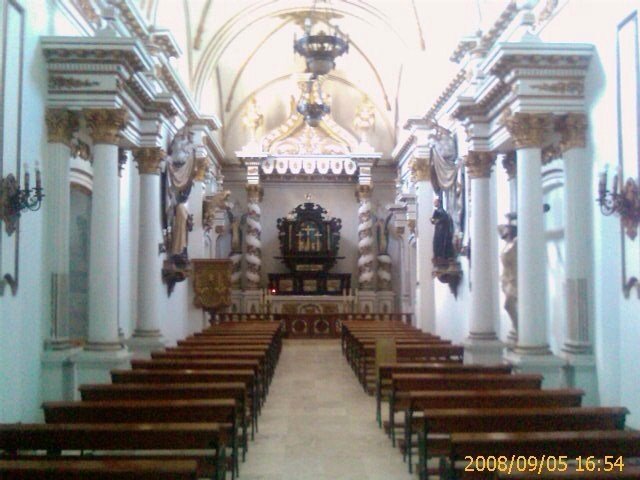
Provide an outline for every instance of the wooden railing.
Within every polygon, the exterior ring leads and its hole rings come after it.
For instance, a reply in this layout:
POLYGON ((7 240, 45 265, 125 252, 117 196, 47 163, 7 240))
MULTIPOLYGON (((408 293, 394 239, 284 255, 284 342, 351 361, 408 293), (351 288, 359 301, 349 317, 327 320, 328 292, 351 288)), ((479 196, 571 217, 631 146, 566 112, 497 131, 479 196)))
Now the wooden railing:
POLYGON ((340 338, 343 322, 352 320, 379 321, 392 321, 401 322, 410 325, 412 321, 412 314, 408 313, 346 313, 324 314, 297 314, 273 313, 269 314, 241 313, 220 313, 215 316, 213 323, 254 321, 258 320, 263 321, 281 322, 284 336, 288 338, 340 338))

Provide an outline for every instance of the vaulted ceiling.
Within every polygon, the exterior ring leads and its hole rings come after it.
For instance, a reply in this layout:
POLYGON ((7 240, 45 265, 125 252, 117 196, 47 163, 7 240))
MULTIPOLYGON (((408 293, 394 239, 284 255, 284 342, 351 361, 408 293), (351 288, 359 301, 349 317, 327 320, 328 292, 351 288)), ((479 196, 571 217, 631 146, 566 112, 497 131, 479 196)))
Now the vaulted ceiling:
MULTIPOLYGON (((357 108, 365 98, 369 98, 376 108, 375 129, 368 140, 388 161, 405 118, 414 115, 423 115, 437 95, 458 68, 448 60, 459 39, 489 25, 504 7, 508 0, 317 0, 316 8, 323 18, 331 18, 350 39, 350 52, 337 60, 337 67, 324 79, 323 91, 330 95, 333 118, 343 127, 355 133, 353 123, 357 108)), ((176 62, 176 67, 204 113, 216 114, 222 122, 220 140, 227 154, 227 161, 235 162, 235 153, 250 140, 250 133, 241 120, 253 98, 264 116, 263 135, 280 125, 289 116, 292 95, 297 99, 299 92, 297 85, 305 68, 304 60, 293 53, 293 38, 302 34, 301 24, 312 8, 313 0, 137 0, 138 6, 151 24, 171 30, 184 53, 176 62)))

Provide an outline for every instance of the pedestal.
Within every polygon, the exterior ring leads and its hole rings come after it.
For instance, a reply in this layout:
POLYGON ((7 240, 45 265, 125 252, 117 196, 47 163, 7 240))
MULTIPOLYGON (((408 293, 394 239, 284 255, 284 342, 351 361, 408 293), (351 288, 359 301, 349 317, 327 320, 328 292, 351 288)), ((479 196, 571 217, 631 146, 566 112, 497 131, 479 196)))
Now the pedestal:
POLYGON ((140 332, 136 332, 136 335, 127 340, 126 344, 131 354, 133 359, 150 359, 150 352, 163 350, 167 347, 169 342, 161 336, 153 335, 146 337, 142 336, 140 332))
POLYGON ((464 350, 464 364, 496 364, 503 363, 503 354, 505 346, 502 342, 496 339, 491 340, 468 338, 463 342, 464 350))
POLYGON ((595 359, 593 355, 579 354, 573 355, 569 354, 565 354, 564 358, 568 361, 563 370, 564 379, 564 383, 567 387, 583 389, 585 392, 582 403, 583 406, 600 406, 597 373, 595 359))
POLYGON ((42 353, 41 360, 41 365, 42 369, 41 373, 42 401, 70 401, 75 399, 78 384, 77 379, 76 366, 72 359, 82 350, 77 347, 63 350, 46 350, 42 353))
POLYGON ((566 387, 563 368, 567 364, 564 360, 552 354, 530 355, 524 355, 509 350, 504 356, 504 360, 513 365, 514 371, 518 373, 541 374, 544 376, 543 383, 543 388, 559 388, 566 387))
POLYGON ((133 355, 125 348, 114 351, 91 351, 85 350, 79 353, 73 360, 76 365, 77 377, 77 385, 103 383, 111 383, 111 370, 118 369, 130 369, 130 361, 133 355))

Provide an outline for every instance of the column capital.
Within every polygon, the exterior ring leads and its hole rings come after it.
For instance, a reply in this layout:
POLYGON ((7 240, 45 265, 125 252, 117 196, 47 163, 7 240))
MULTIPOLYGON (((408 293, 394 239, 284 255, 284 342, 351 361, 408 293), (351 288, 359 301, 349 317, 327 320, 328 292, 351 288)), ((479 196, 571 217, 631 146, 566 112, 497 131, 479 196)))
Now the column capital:
POLYGON ((516 151, 511 151, 503 155, 502 160, 502 164, 507 174, 509 180, 514 179, 517 175, 516 151))
POLYGON ((574 148, 584 148, 586 144, 586 133, 588 126, 588 122, 586 114, 582 113, 570 113, 559 118, 556 122, 555 129, 561 136, 560 148, 563 153, 574 148))
POLYGON ((49 143, 60 143, 69 146, 74 132, 78 130, 79 126, 79 121, 77 113, 66 109, 54 108, 46 108, 45 120, 47 128, 47 137, 49 143))
POLYGON ((263 200, 264 191, 262 186, 258 184, 247 184, 246 189, 249 202, 259 203, 263 200))
POLYGON ((511 136, 517 149, 528 148, 541 148, 545 141, 545 137, 551 126, 551 114, 543 113, 518 113, 514 114, 507 110, 503 116, 501 121, 511 136))
POLYGON ((194 181, 204 182, 206 178, 206 174, 211 164, 210 160, 206 155, 201 157, 197 157, 195 162, 194 181))
POLYGON ((545 165, 557 159, 562 158, 562 150, 561 146, 556 143, 553 143, 546 146, 542 149, 542 164, 545 165))
POLYGON ((471 179, 478 178, 489 178, 496 160, 496 153, 487 151, 469 151, 465 158, 464 163, 467 168, 467 171, 471 179))
POLYGON ((370 200, 373 188, 371 185, 358 185, 356 188, 356 197, 359 202, 370 200))
POLYGON ((428 159, 425 157, 418 156, 414 156, 409 165, 409 167, 411 174, 413 182, 426 181, 431 181, 431 170, 428 159))
POLYGON ((162 148, 158 147, 144 147, 133 149, 134 160, 138 165, 139 175, 147 174, 160 175, 160 163, 165 158, 166 154, 162 148))
POLYGON ((119 142, 119 133, 124 127, 128 119, 128 112, 124 109, 85 109, 83 112, 90 130, 90 135, 95 143, 103 143, 117 145, 119 142))

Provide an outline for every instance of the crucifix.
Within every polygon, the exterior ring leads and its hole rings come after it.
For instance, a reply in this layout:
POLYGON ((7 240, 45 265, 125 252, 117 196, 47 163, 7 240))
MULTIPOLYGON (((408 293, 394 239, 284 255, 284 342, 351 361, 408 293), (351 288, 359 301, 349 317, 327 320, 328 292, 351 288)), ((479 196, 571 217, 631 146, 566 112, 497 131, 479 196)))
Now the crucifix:
POLYGON ((315 233, 315 229, 313 228, 308 224, 302 229, 306 235, 305 242, 305 251, 311 251, 312 246, 311 243, 311 237, 312 232, 315 233))

